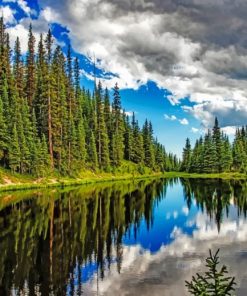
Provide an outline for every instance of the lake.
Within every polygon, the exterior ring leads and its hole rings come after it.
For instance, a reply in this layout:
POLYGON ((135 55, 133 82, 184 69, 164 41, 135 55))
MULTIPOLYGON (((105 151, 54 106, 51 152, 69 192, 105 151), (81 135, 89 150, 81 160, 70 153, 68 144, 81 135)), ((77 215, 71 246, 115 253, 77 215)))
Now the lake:
POLYGON ((70 188, 0 193, 0 295, 124 295, 158 295, 186 295, 185 280, 190 280, 195 273, 204 271, 204 263, 210 248, 214 251, 220 248, 220 261, 228 266, 230 274, 236 276, 237 286, 236 295, 247 295, 247 183, 243 181, 206 180, 202 179, 149 179, 136 181, 130 181, 92 185, 70 188))

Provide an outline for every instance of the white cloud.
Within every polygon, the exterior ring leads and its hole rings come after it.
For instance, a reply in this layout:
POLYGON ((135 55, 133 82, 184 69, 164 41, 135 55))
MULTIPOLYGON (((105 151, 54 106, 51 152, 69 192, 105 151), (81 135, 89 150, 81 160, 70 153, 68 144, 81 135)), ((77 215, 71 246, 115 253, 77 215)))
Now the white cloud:
POLYGON ((237 127, 235 126, 227 126, 223 128, 222 127, 222 131, 226 134, 230 136, 232 136, 236 134, 236 131, 237 127))
POLYGON ((186 118, 180 119, 179 119, 174 115, 169 116, 168 114, 164 114, 164 118, 167 120, 173 121, 177 121, 181 124, 184 125, 188 125, 189 123, 189 122, 186 118))
POLYGON ((16 23, 16 21, 14 15, 16 11, 12 9, 7 5, 8 6, 4 6, 0 7, 0 11, 1 15, 3 15, 4 20, 7 25, 12 25, 16 23))
POLYGON ((164 114, 164 118, 167 120, 169 120, 173 121, 177 120, 177 117, 174 115, 168 116, 170 115, 164 114))
POLYGON ((183 125, 188 125, 189 123, 189 121, 185 118, 182 119, 178 121, 183 125))
POLYGON ((192 133, 198 133, 200 130, 198 128, 192 127, 191 130, 192 133))
POLYGON ((238 295, 246 295, 246 261, 247 223, 244 218, 236 218, 235 210, 231 206, 228 218, 224 216, 224 220, 221 224, 221 229, 220 234, 215 222, 205 214, 199 213, 195 216, 193 222, 195 229, 191 235, 184 234, 181 228, 174 226, 171 237, 174 240, 168 245, 162 246, 158 252, 152 253, 148 250, 144 249, 139 245, 122 247, 122 260, 121 275, 117 271, 116 263, 112 263, 111 270, 105 270, 105 277, 102 281, 98 281, 96 273, 91 281, 85 283, 84 288, 86 294, 92 294, 96 291, 103 295, 124 295, 127 289, 128 294, 149 296, 151 290, 153 295, 160 295, 160 294, 173 296, 180 295, 187 295, 185 284, 185 280, 191 280, 192 276, 198 271, 202 272, 205 268, 205 259, 208 255, 208 249, 215 251, 220 247, 220 260, 230 269, 230 274, 236 277, 238 285, 236 291, 238 295))
POLYGON ((207 127, 211 127, 214 125, 215 117, 217 117, 222 127, 229 127, 240 126, 246 122, 247 114, 247 99, 245 100, 238 98, 229 100, 221 98, 223 99, 214 100, 200 103, 199 103, 191 107, 187 106, 183 106, 184 111, 188 112, 193 115, 196 119, 200 120, 203 126, 207 128, 207 127))
MULTIPOLYGON (((10 44, 13 49, 17 36, 20 40, 22 53, 24 53, 27 51, 28 39, 29 27, 30 23, 32 23, 33 33, 36 41, 35 45, 37 50, 38 43, 40 36, 41 33, 45 35, 48 31, 49 27, 49 23, 46 18, 45 12, 43 11, 42 11, 37 19, 32 19, 31 21, 30 17, 25 17, 20 20, 17 24, 13 25, 7 27, 7 32, 9 33, 10 39, 10 44)), ((30 10, 30 12, 32 15, 35 13, 30 10)), ((28 6, 25 11, 29 11, 28 6)), ((25 3, 23 7, 24 8, 27 4, 25 3)))
MULTIPOLYGON (((21 49, 22 53, 25 53, 27 51, 28 45, 29 23, 25 18, 25 21, 21 22, 15 26, 10 26, 12 27, 7 28, 7 32, 9 33, 10 37, 10 43, 12 47, 13 47, 17 37, 19 37, 21 44, 21 49)), ((38 41, 40 36, 40 32, 34 28, 33 32, 36 42, 36 49, 37 47, 38 41)), ((48 29, 48 26, 44 29, 43 33, 46 33, 48 29)), ((35 22, 33 22, 33 25, 35 25, 35 22)))
POLYGON ((28 15, 30 15, 32 11, 31 10, 29 6, 28 6, 26 1, 22 0, 17 0, 17 3, 22 10, 28 15))
MULTIPOLYGON (((70 36, 75 50, 84 54, 93 56, 94 53, 98 59, 97 67, 115 73, 118 77, 113 77, 105 83, 112 86, 117 81, 122 88, 136 88, 150 80, 155 81, 159 87, 168 89, 173 93, 167 99, 174 105, 180 103, 181 99, 187 97, 195 103, 195 107, 199 104, 215 105, 215 102, 223 103, 229 101, 246 103, 245 91, 247 87, 247 82, 236 77, 231 74, 242 75, 247 64, 247 51, 238 52, 237 48, 231 45, 221 46, 210 46, 215 39, 210 35, 218 34, 218 43, 222 42, 222 34, 227 32, 217 25, 217 18, 210 15, 205 19, 193 16, 193 10, 180 10, 167 3, 161 3, 153 0, 148 2, 140 0, 133 3, 126 1, 120 2, 95 0, 91 1, 81 0, 75 0, 71 1, 63 0, 59 5, 49 1, 41 0, 45 7, 44 11, 47 21, 53 21, 65 24, 70 31, 70 36), (206 21, 219 30, 209 30, 206 21), (207 39, 202 41, 204 35, 207 39)), ((211 8, 212 2, 198 5, 198 13, 205 15, 207 10, 214 16, 214 12, 211 8)), ((209 123, 206 111, 199 116, 192 112, 193 115, 205 125, 209 123)), ((241 9, 234 7, 231 12, 239 19, 238 27, 244 26, 244 21, 236 11, 241 9)), ((228 26, 229 30, 235 31, 235 27, 228 26)), ((227 22, 222 15, 221 22, 227 22)), ((188 8, 194 5, 189 1, 188 8)), ((186 119, 180 124, 187 124, 186 119)), ((220 10, 217 10, 218 14, 221 15, 220 10)), ((235 108, 236 113, 240 111, 235 108)), ((241 2, 240 6, 245 4, 241 2)))
POLYGON ((134 112, 135 116, 138 112, 132 111, 125 111, 125 114, 130 117, 133 115, 134 112))
MULTIPOLYGON (((172 95, 167 98, 172 105, 180 104, 186 96, 195 105, 187 109, 190 113, 206 127, 210 127, 215 116, 219 117, 220 122, 223 127, 235 126, 246 123, 247 109, 246 111, 247 101, 246 93, 247 85, 246 73, 247 61, 247 52, 244 33, 247 28, 246 21, 243 16, 247 13, 246 1, 240 0, 236 6, 234 0, 226 8, 223 1, 186 1, 187 5, 182 7, 176 2, 152 0, 125 1, 105 0, 65 0, 57 1, 41 0, 40 2, 43 7, 38 22, 43 23, 57 22, 65 25, 70 31, 70 37, 75 50, 90 57, 97 56, 97 67, 117 75, 105 80, 105 85, 111 88, 117 81, 121 88, 131 88, 136 89, 150 80, 156 82, 159 87, 171 91, 172 95), (234 111, 234 116, 228 115, 234 111)), ((29 15, 31 11, 25 0, 17 0, 18 4, 29 15)), ((10 20, 14 21, 10 14, 10 20)))

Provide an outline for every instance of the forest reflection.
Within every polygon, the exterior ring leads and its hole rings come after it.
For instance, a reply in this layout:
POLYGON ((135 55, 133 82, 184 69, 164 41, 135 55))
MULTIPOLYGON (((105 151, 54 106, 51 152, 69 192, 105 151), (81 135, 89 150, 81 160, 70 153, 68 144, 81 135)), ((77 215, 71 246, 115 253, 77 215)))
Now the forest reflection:
POLYGON ((211 179, 180 179, 183 186, 184 196, 189 210, 191 206, 194 199, 197 206, 201 211, 206 213, 211 219, 215 219, 219 232, 224 213, 228 217, 230 205, 236 205, 238 212, 238 216, 243 215, 246 219, 247 203, 247 182, 244 180, 233 180, 211 179))
POLYGON ((103 279, 106 270, 110 268, 113 263, 117 265, 117 269, 120 274, 123 257, 123 238, 131 234, 131 228, 135 239, 138 234, 141 221, 145 221, 147 230, 151 229, 155 220, 154 209, 166 196, 167 188, 175 186, 181 183, 183 187, 185 200, 189 209, 194 202, 199 209, 216 221, 219 232, 221 223, 231 204, 236 205, 239 214, 246 216, 247 204, 247 183, 242 181, 207 180, 197 179, 160 179, 156 180, 149 180, 108 184, 65 189, 17 193, 2 193, 0 201, 0 295, 22 294, 31 295, 74 295, 76 290, 76 295, 83 295, 83 282, 87 281, 90 273, 97 272, 98 279, 103 279), (87 265, 87 273, 84 272, 87 265))

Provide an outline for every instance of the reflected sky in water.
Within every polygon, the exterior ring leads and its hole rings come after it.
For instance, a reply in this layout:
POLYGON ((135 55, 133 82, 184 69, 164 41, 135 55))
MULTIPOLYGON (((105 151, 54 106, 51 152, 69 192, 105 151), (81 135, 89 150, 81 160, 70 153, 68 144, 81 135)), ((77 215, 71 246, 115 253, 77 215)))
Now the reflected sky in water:
POLYGON ((25 295, 174 295, 188 295, 185 289, 184 281, 190 279, 195 272, 204 271, 204 261, 210 248, 214 250, 220 249, 220 256, 223 263, 229 266, 230 273, 238 279, 237 295, 247 295, 246 277, 247 251, 247 222, 246 218, 247 200, 247 184, 243 181, 201 180, 174 179, 176 180, 148 180, 136 182, 127 182, 58 190, 3 194, 0 198, 0 250, 2 255, 0 261, 0 295, 17 295, 21 293, 25 295))

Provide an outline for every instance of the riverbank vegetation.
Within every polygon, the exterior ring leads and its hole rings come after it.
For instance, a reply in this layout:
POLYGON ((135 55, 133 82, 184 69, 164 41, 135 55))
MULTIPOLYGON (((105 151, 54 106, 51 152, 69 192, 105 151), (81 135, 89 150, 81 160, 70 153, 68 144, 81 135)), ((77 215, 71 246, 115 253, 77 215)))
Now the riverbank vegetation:
POLYGON ((9 37, 5 29, 3 18, 0 18, 0 166, 14 173, 43 177, 48 175, 75 176, 80 175, 82 170, 99 174, 105 172, 114 174, 123 166, 126 161, 133 164, 137 174, 145 174, 146 167, 155 172, 175 170, 179 167, 176 156, 166 153, 164 146, 154 139, 152 124, 148 119, 141 128, 134 113, 129 117, 122 107, 118 85, 116 84, 111 94, 108 89, 104 89, 100 81, 96 83, 93 93, 81 86, 79 59, 72 56, 72 48, 68 46, 67 55, 64 54, 60 46, 54 47, 51 31, 45 36, 41 34, 39 40, 35 40, 31 24, 29 29, 28 48, 26 54, 22 56, 20 38, 16 39, 14 50, 10 48, 9 37))

